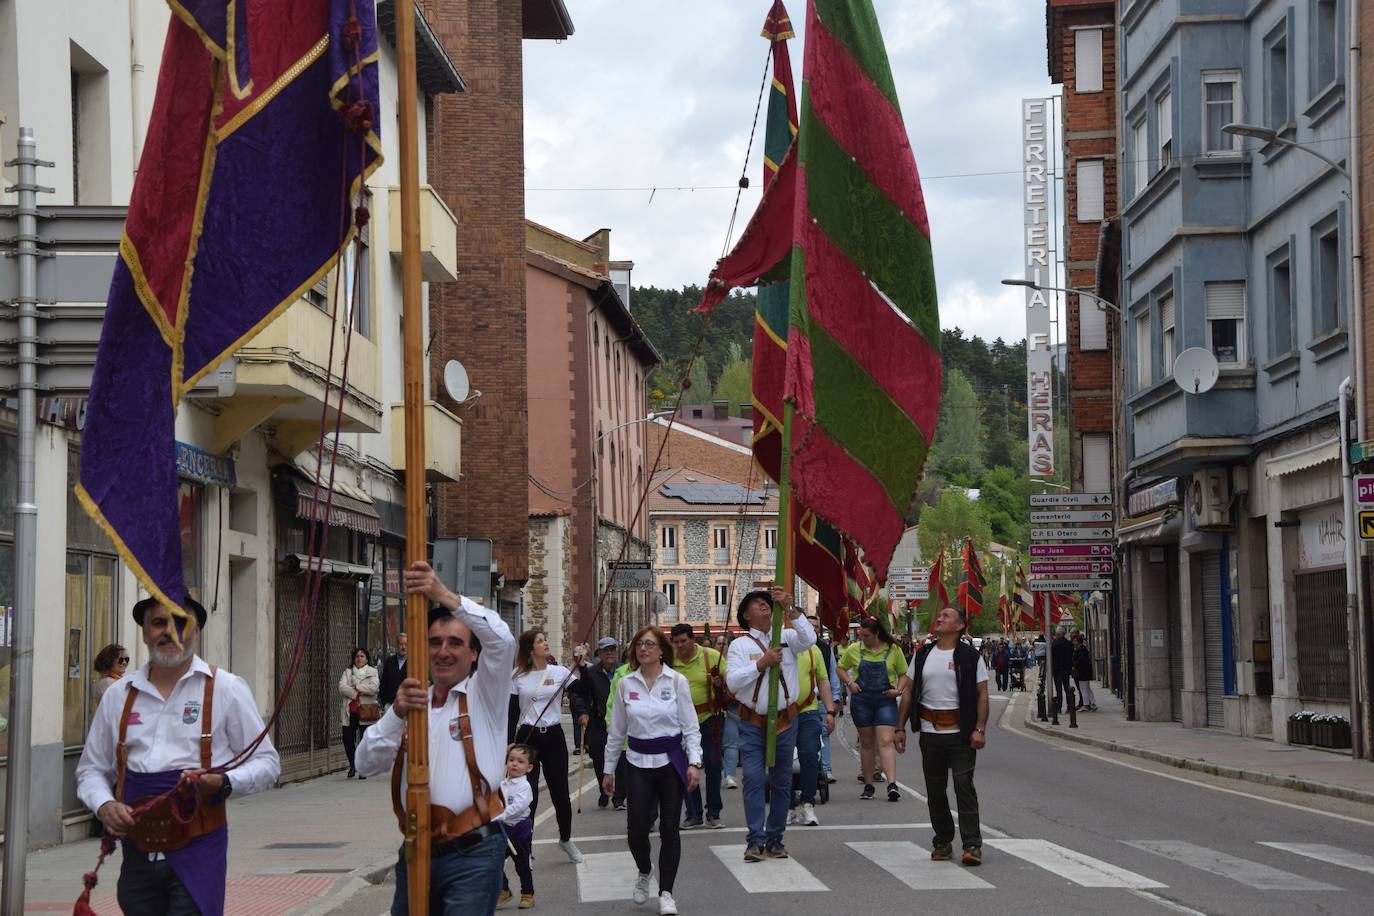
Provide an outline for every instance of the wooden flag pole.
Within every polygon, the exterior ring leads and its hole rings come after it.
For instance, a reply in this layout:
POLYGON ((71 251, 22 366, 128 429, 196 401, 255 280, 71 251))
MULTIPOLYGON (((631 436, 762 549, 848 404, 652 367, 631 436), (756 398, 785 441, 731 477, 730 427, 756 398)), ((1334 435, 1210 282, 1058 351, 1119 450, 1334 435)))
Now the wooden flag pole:
MULTIPOLYGON (((399 124, 400 219, 402 244, 406 541, 407 563, 426 560, 424 385, 425 362, 421 292, 416 65, 414 6, 407 0, 395 4, 399 124)), ((409 913, 415 916, 429 913, 431 851, 428 743, 428 709, 410 711, 407 718, 407 829, 405 843, 407 865, 409 913)), ((405 630, 418 636, 427 632, 428 605, 422 594, 407 595, 405 630)), ((422 647, 407 656, 407 676, 428 686, 429 678, 427 654, 422 647)))
MULTIPOLYGON (((790 444, 792 436, 793 408, 791 401, 785 401, 780 462, 779 487, 778 528, 782 538, 782 549, 776 552, 775 585, 790 594, 794 576, 794 553, 795 543, 790 519, 792 498, 790 491, 790 444)), ((772 666, 769 675, 769 702, 766 735, 766 766, 770 768, 775 764, 778 708, 778 689, 782 666, 772 666)), ((781 644, 783 620, 782 606, 774 601, 770 646, 775 647, 781 644)))

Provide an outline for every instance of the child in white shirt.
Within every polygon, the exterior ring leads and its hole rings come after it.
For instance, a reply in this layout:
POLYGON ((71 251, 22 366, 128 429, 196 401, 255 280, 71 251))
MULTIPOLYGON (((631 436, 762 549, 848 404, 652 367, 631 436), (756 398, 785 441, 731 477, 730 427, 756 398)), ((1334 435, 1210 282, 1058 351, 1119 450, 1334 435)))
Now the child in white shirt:
MULTIPOLYGON (((531 807, 533 796, 528 775, 533 769, 536 753, 534 749, 522 744, 513 744, 508 747, 505 778, 499 787, 505 804, 505 810, 495 819, 503 824, 510 846, 520 884, 520 909, 531 908, 535 905, 531 861, 533 822, 531 807)), ((503 888, 499 898, 498 907, 505 905, 512 896, 508 880, 503 871, 503 888)))

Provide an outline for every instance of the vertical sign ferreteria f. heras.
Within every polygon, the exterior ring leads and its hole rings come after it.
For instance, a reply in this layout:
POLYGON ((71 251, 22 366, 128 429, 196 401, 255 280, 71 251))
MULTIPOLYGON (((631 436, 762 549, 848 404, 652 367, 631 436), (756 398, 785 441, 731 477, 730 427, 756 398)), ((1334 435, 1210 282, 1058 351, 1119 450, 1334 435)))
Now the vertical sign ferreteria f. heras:
MULTIPOLYGON (((1025 258, 1025 278, 1038 286, 1052 285, 1047 185, 1048 163, 1047 99, 1022 99, 1024 244, 1025 258)), ((1029 477, 1048 477, 1054 474, 1053 398, 1050 308, 1043 290, 1026 287, 1027 404, 1029 477)))

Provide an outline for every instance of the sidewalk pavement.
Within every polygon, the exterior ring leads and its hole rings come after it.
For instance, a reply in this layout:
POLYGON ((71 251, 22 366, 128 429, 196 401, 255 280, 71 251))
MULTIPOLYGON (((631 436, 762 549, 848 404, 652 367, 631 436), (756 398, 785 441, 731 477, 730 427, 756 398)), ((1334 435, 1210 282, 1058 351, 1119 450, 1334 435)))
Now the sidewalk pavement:
MULTIPOLYGON (((282 914, 313 916, 335 908, 367 883, 379 883, 396 864, 400 836, 390 804, 390 778, 347 779, 341 772, 301 783, 295 783, 229 802, 229 864, 225 916, 264 916, 282 914)), ((92 838, 28 854, 25 913, 69 912, 82 889, 82 875, 95 866, 100 842, 92 838)), ((92 896, 93 910, 102 916, 121 913, 114 896, 123 852, 117 850, 104 864, 92 896)))
POLYGON ((1080 710, 1077 717, 1078 729, 1070 729, 1067 712, 1059 715, 1059 727, 1037 719, 1034 686, 1028 682, 1025 728, 1059 738, 1182 768, 1244 781, 1331 796, 1374 805, 1374 762, 1353 759, 1349 754, 1285 744, 1262 738, 1247 738, 1208 728, 1186 728, 1175 722, 1126 721, 1122 701, 1095 682, 1093 688, 1099 711, 1080 710))

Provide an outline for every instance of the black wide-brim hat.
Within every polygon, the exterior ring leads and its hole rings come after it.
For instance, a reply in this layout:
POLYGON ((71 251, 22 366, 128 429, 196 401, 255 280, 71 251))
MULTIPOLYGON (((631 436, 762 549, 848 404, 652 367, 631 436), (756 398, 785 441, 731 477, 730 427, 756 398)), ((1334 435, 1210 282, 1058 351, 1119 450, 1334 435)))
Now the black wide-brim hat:
MULTIPOLYGON (((138 625, 142 626, 147 611, 162 604, 161 600, 155 597, 148 597, 137 602, 132 609, 132 617, 138 625)), ((208 616, 206 609, 200 603, 188 597, 181 602, 183 608, 195 615, 199 628, 203 630, 208 616)))
POLYGON ((747 629, 748 625, 745 619, 745 610, 754 599, 761 598, 766 601, 771 605, 773 601, 771 592, 764 590, 755 590, 749 592, 742 597, 737 606, 736 620, 739 626, 747 629))

